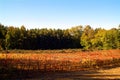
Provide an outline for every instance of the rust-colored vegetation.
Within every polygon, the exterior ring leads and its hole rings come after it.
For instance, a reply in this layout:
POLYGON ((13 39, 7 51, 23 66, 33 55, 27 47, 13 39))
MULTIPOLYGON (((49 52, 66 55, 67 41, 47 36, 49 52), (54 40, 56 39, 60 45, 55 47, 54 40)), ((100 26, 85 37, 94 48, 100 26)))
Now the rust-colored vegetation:
POLYGON ((119 49, 117 50, 111 50, 93 51, 85 51, 83 52, 79 50, 56 50, 38 51, 9 51, 9 53, 3 52, 0 55, 0 68, 13 68, 23 70, 32 70, 49 71, 75 71, 82 70, 95 69, 95 68, 97 69, 108 66, 106 67, 116 66, 120 65, 120 51, 119 49))

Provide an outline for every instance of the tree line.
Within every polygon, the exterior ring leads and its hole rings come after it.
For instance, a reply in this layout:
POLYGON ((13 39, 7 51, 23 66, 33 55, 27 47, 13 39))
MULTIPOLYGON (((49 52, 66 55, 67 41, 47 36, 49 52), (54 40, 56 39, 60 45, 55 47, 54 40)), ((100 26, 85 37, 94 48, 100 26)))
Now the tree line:
POLYGON ((69 29, 49 29, 45 28, 39 29, 26 29, 25 26, 21 26, 20 28, 12 26, 5 26, 1 24, 0 25, 0 50, 20 49, 27 50, 47 49, 62 49, 75 48, 79 48, 87 50, 91 50, 98 49, 96 50, 109 49, 120 49, 120 26, 117 27, 119 28, 113 28, 108 30, 100 28, 93 29, 90 25, 82 26, 76 26, 69 29))

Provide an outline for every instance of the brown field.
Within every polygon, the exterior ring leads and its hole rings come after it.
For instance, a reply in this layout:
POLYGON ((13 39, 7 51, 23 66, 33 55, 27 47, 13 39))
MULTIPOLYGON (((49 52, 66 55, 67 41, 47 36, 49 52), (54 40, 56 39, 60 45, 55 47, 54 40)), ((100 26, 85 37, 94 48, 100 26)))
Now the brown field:
MULTIPOLYGON (((9 74, 11 74, 11 71, 24 73, 25 75, 24 71, 31 72, 31 71, 36 72, 36 71, 43 72, 76 72, 76 71, 80 73, 82 71, 89 71, 96 72, 96 70, 101 69, 107 69, 115 67, 119 67, 120 65, 120 51, 119 49, 115 50, 111 50, 93 51, 82 51, 78 49, 70 49, 66 50, 45 50, 27 51, 22 50, 12 51, 2 51, 0 55, 0 70, 6 70, 0 72, 4 74, 4 76, 2 74, 2 77, 6 77, 4 72, 8 70, 9 74)), ((73 79, 67 79, 70 80, 75 80, 73 79)), ((99 72, 98 70, 97 72, 99 72)), ((87 76, 89 76, 88 74, 87 76)), ((65 80, 67 80, 66 78, 65 80)), ((64 74, 65 76, 65 73, 64 74)))

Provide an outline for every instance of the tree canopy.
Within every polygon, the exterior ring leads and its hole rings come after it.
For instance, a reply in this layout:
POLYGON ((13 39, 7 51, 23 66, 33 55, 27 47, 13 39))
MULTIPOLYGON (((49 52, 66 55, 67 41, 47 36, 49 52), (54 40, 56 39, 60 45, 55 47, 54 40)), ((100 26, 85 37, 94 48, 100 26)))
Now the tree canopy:
POLYGON ((45 28, 39 29, 26 29, 25 26, 22 25, 20 28, 12 26, 5 26, 1 24, 0 25, 0 49, 19 49, 31 50, 44 49, 58 49, 75 48, 79 48, 88 50, 91 49, 99 49, 97 50, 106 49, 120 49, 120 26, 117 27, 119 28, 113 28, 109 30, 107 30, 99 28, 94 29, 89 25, 87 25, 84 27, 80 25, 81 26, 76 26, 69 29, 63 29, 65 30, 59 29, 49 29, 45 28))

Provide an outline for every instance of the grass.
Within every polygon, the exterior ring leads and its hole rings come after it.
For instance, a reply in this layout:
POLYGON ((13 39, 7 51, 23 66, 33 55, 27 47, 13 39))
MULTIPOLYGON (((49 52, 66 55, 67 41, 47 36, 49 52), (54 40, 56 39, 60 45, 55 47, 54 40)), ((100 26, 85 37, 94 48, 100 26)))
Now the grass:
POLYGON ((19 71, 20 73, 18 74, 21 74, 21 71, 26 71, 24 70, 31 71, 43 71, 41 72, 50 71, 55 71, 53 72, 60 71, 79 71, 95 69, 106 68, 107 66, 107 68, 116 66, 120 66, 120 51, 119 49, 115 50, 110 50, 92 51, 84 51, 84 52, 78 49, 69 49, 65 50, 15 50, 7 51, 7 54, 6 51, 2 51, 0 55, 0 73, 4 75, 0 76, 3 77, 3 78, 7 76, 9 79, 10 74, 14 74, 18 72, 19 71))
POLYGON ((21 50, 8 51, 10 52, 6 54, 4 51, 1 55, 0 53, 1 65, 4 65, 4 63, 7 65, 12 63, 12 66, 16 68, 20 68, 24 69, 25 67, 25 69, 30 68, 31 70, 32 66, 34 68, 42 69, 44 69, 48 70, 46 69, 57 70, 55 69, 62 70, 68 70, 66 69, 73 70, 77 70, 77 68, 82 69, 86 67, 88 68, 97 67, 97 68, 103 66, 103 65, 118 64, 120 60, 120 50, 107 50, 99 51, 87 52, 83 52, 77 49, 76 50, 74 49, 70 49, 66 50, 38 50, 34 51, 30 50, 23 50, 19 51, 21 50), (24 68, 23 67, 24 65, 24 68))

